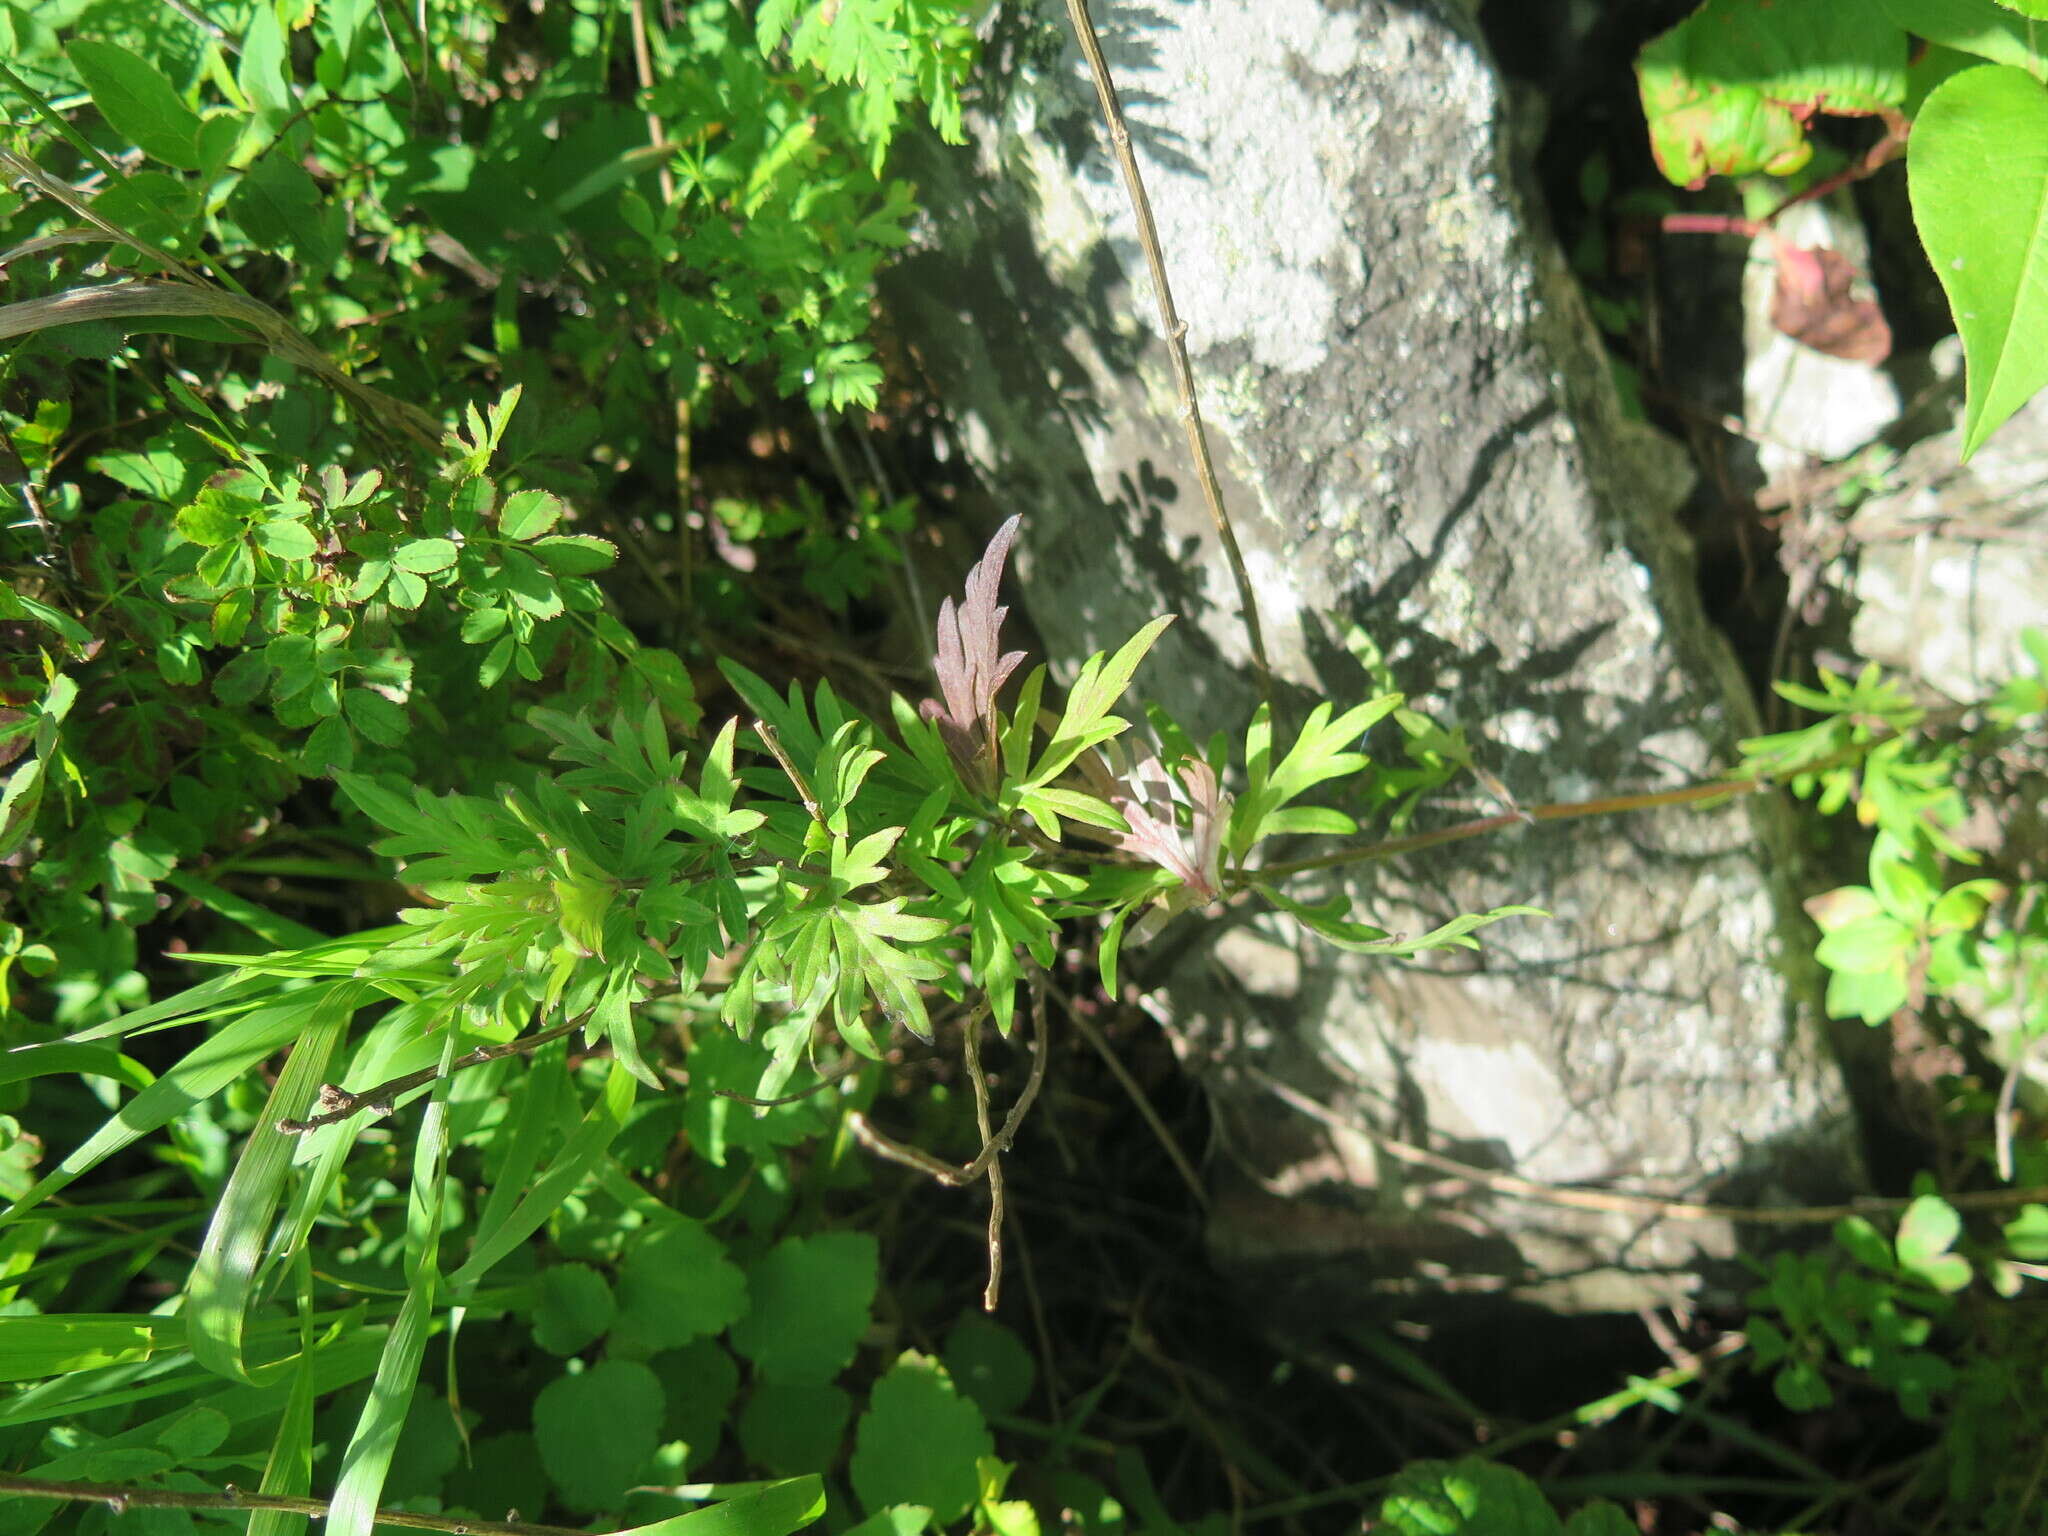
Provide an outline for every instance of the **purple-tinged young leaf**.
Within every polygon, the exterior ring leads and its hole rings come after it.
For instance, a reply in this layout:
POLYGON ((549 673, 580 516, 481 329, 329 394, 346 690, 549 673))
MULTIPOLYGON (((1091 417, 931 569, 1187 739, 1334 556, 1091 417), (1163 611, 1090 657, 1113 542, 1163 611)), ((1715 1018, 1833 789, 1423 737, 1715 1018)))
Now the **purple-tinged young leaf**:
POLYGON ((1180 761, 1172 773, 1149 753, 1122 776, 1121 785, 1108 796, 1132 829, 1116 839, 1116 847, 1151 861, 1180 880, 1192 897, 1205 903, 1221 895, 1221 838, 1229 818, 1229 797, 1222 794, 1216 774, 1206 762, 1191 758, 1180 761), (1190 807, 1190 824, 1184 831, 1179 824, 1177 802, 1190 807))
POLYGON ((942 738, 965 773, 985 790, 991 787, 986 748, 995 740, 994 709, 996 696, 1005 681, 1025 659, 1025 652, 997 653, 998 633, 1008 609, 995 603, 1003 572, 1022 517, 1015 514, 998 529, 978 562, 968 571, 961 605, 956 609, 950 597, 942 602, 937 629, 934 665, 943 700, 925 700, 920 712, 937 726, 942 738))

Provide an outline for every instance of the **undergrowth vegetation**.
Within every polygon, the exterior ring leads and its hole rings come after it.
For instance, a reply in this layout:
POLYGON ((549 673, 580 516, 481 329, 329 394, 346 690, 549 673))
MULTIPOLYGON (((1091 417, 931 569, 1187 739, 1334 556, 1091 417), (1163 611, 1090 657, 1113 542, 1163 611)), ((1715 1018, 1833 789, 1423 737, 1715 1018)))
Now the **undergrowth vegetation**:
MULTIPOLYGON (((2048 917, 2026 874, 1966 874, 1965 789, 2048 716, 2048 658, 1978 709, 1931 713, 1875 673, 1785 691, 1814 723, 1752 743, 1728 777, 1677 791, 1429 820, 1429 797, 1474 767, 1465 739, 1396 695, 1263 708, 1235 735, 1198 743, 1143 699, 1143 661, 1170 614, 1064 677, 1003 643, 1012 517, 919 626, 929 682, 859 652, 924 602, 906 543, 943 520, 893 488, 865 433, 915 409, 872 327, 872 276, 914 228, 915 190, 889 173, 899 133, 959 138, 978 47, 968 14, 942 0, 431 7, 80 3, 4 9, 0 466, 21 501, 0 542, 0 1196, 0 1532, 234 1529, 591 1529, 772 1536, 802 1528, 1119 1536, 1375 1517, 1396 1532, 1638 1530, 1614 1502, 1686 1490, 1660 1468, 1540 1487, 1505 1457, 1643 1405, 1684 1418, 1704 1357, 1569 1414, 1370 1476, 1234 1422, 1224 1372, 1173 1363, 1135 1302, 1115 1349, 1088 1356, 1045 1323, 1059 1281, 1010 1224, 1004 1166, 1060 1065, 1068 1025, 1155 1114, 1108 1036, 1128 949, 1192 910, 1256 901, 1337 947, 1388 956, 1468 945, 1519 905, 1393 934, 1313 883, 1319 871, 1520 825, 1789 788, 1873 831, 1868 880, 1816 903, 1833 1012, 1878 1023, 1945 992, 2006 997, 2048 1030, 2048 990, 2027 987, 2048 917), (1184 1485, 1161 1473, 1161 1429, 1211 1464, 1184 1485), (986 1229, 963 1235, 961 1185, 985 1186, 986 1229)), ((2048 1184, 2040 1141, 1962 1096, 1982 1156, 1904 1198, 1816 1216, 1835 1242, 1760 1266, 1747 1346, 1786 1410, 1813 1412, 1848 1393, 1937 1424, 1883 1493, 1956 1529, 2019 1529, 2039 1477, 2040 1324, 2014 1297, 2048 1260, 2048 1208, 1987 1184, 2048 1184)), ((1868 1491, 1747 1430, 1816 1521, 1868 1491)), ((1472 1433, 1460 1394, 1390 1335, 1384 1356, 1472 1433)))

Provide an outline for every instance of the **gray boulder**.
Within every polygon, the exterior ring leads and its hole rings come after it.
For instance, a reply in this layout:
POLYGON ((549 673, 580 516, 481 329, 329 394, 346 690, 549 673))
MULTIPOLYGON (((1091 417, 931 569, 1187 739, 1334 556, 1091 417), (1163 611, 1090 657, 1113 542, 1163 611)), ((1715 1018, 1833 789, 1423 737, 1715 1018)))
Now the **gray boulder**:
MULTIPOLYGON (((1690 483, 1679 452, 1623 416, 1573 282, 1515 180, 1502 86, 1465 10, 1433 0, 1207 0, 1099 4, 1094 7, 1148 181, 1223 480, 1293 719, 1326 696, 1342 707, 1372 694, 1374 652, 1419 708, 1467 728, 1479 760, 1523 805, 1654 789, 1712 775, 1754 725, 1742 678, 1701 614, 1674 510, 1690 483)), ((1211 1245, 1219 1261, 1299 1312, 1325 1318, 1370 1306, 1372 1295, 1490 1291, 1576 1311, 1624 1309, 1696 1292, 1737 1242, 1727 1223, 1563 1207, 1407 1165, 1385 1152, 1389 1137, 1524 1180, 1748 1203, 1842 1191, 1860 1180, 1843 1083, 1804 989, 1780 970, 1803 946, 1777 812, 1758 802, 1539 826, 1297 886, 1303 896, 1347 889, 1361 919, 1412 934, 1462 912, 1527 901, 1554 914, 1489 928, 1484 950, 1390 962, 1342 954, 1249 909, 1178 922, 1129 962, 1218 1108, 1211 1245)), ((894 323, 949 403, 953 437, 999 513, 1025 512, 1016 591, 1055 659, 1069 667, 1165 610, 1180 614, 1136 684, 1195 733, 1242 729, 1256 700, 1235 593, 1192 478, 1141 250, 1061 5, 1011 10, 996 35, 1010 89, 967 153, 919 170, 942 212, 886 291, 894 323)), ((1366 748, 1399 761, 1398 734, 1382 724, 1366 748)), ((1475 786, 1450 821, 1498 808, 1475 786)))

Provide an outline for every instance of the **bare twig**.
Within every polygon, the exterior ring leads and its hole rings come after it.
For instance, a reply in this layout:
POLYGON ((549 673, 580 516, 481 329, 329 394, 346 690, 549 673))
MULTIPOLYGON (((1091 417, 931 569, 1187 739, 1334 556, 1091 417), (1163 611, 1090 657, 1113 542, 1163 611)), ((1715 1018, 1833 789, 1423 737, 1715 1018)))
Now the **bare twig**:
MULTIPOLYGON (((990 1313, 996 1312, 1000 1292, 1003 1260, 1002 1233, 1005 1210, 1003 1172, 1000 1156, 988 1160, 987 1175, 990 1191, 990 1211, 988 1225, 988 1279, 984 1292, 984 1310, 990 1313)), ((963 1054, 973 1090, 978 1131, 982 1138, 984 1150, 994 1145, 987 1082, 980 1055, 980 1017, 978 1013, 969 1020, 963 1036, 963 1054)))
POLYGON ((776 761, 797 791, 807 811, 814 820, 822 824, 824 818, 821 804, 816 798, 807 780, 782 745, 774 728, 765 721, 758 719, 753 722, 755 732, 765 748, 776 761))
POLYGON ((965 1023, 964 1052, 967 1069, 974 1089, 978 1127, 984 1146, 972 1163, 956 1166, 920 1148, 897 1141, 883 1133, 857 1111, 847 1114, 846 1122, 856 1139, 873 1154, 920 1172, 949 1187, 962 1187, 987 1175, 992 1192, 988 1232, 989 1278, 984 1294, 984 1308, 993 1312, 998 1302, 1003 1261, 1002 1230, 1006 1213, 1000 1154, 1008 1149, 1042 1085, 1049 1052, 1048 1023, 1043 999, 1048 981, 1035 971, 1031 977, 1033 1029, 1033 1063, 1025 1086, 999 1131, 991 1132, 988 1089, 980 1058, 979 1032, 987 1010, 978 1007, 965 1023))
MULTIPOLYGON (((988 1139, 976 1159, 964 1166, 954 1165, 919 1148, 895 1141, 876 1128, 857 1110, 847 1116, 848 1126, 863 1145, 886 1159, 922 1172, 951 1187, 961 1187, 980 1179, 998 1155, 1007 1150, 1041 1088, 1049 1053, 1049 1029, 1041 995, 1036 985, 1033 991, 1033 1065, 1024 1089, 1009 1112, 999 1133, 988 1139)), ((966 1025, 970 1031, 978 1029, 983 1015, 979 1009, 966 1025)))
MULTIPOLYGON (((1754 1207, 1700 1203, 1647 1195, 1544 1184, 1468 1164, 1393 1137, 1338 1114, 1252 1065, 1242 1069, 1286 1104, 1331 1129, 1364 1136, 1396 1160, 1443 1172, 1502 1196, 1579 1209, 1637 1214, 1675 1221, 1723 1221, 1749 1225, 1792 1226, 1829 1224, 1851 1215, 1907 1208, 1915 1197, 1868 1197, 1828 1206, 1754 1207)), ((1956 1209, 2003 1209, 2048 1199, 2048 1186, 2019 1189, 1948 1194, 1941 1197, 1956 1209)))
POLYGON ((1140 242, 1146 256, 1180 401, 1180 413, 1204 498, 1234 578, 1261 693, 1270 710, 1273 706, 1273 681, 1252 583, 1217 481, 1196 394, 1191 363, 1185 343, 1186 327, 1174 304, 1157 229, 1115 85, 1088 10, 1087 0, 1067 0, 1067 7, 1077 38, 1089 65, 1112 146, 1134 213, 1140 242))
POLYGON ((842 1081, 863 1066, 863 1059, 857 1056, 849 1056, 848 1060, 828 1075, 824 1075, 816 1082, 804 1088, 775 1097, 759 1098, 724 1089, 713 1089, 714 1096, 731 1100, 756 1108, 772 1108, 798 1102, 842 1081))
MULTIPOLYGON (((288 1135, 301 1135, 344 1120, 364 1109, 376 1117, 391 1113, 398 1097, 441 1076, 438 1065, 398 1076, 359 1092, 350 1092, 333 1083, 322 1084, 315 1099, 316 1113, 304 1120, 284 1118, 277 1122, 278 1131, 288 1135)), ((540 1034, 494 1045, 480 1046, 452 1063, 450 1073, 512 1055, 523 1053, 568 1034, 581 1025, 586 1014, 540 1034)))
MULTIPOLYGON (((229 1510, 272 1511, 322 1519, 330 1513, 329 1501, 246 1492, 229 1483, 217 1493, 120 1486, 83 1482, 56 1481, 0 1474, 0 1494, 69 1502, 99 1503, 117 1514, 139 1507, 217 1511, 229 1510)), ((585 1536, 574 1528, 509 1520, 500 1522, 468 1518, 450 1518, 400 1511, 378 1510, 373 1517, 376 1524, 443 1532, 456 1536, 585 1536)))

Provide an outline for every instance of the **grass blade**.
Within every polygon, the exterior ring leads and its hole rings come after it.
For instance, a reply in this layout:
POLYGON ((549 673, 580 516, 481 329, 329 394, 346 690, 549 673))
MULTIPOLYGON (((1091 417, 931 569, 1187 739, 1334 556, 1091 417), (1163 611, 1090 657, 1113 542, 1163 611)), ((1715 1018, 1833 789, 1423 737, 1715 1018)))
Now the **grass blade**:
POLYGON ((448 1151, 446 1100, 460 1033, 451 1019, 445 1029, 440 1071, 417 1137, 407 1219, 406 1255, 408 1291, 385 1347, 368 1397, 346 1450, 325 1527, 328 1536, 371 1536, 378 1499, 416 1388, 440 1281, 438 1250, 444 1200, 442 1186, 448 1151))
POLYGON ((8 1211, 0 1214, 0 1226, 10 1222, 69 1185, 100 1162, 221 1090, 266 1056, 294 1040, 310 1027, 333 988, 312 988, 238 1018, 194 1048, 125 1105, 90 1138, 42 1178, 8 1211))
MULTIPOLYGON (((344 983, 330 990, 305 1031, 300 1035, 217 1205, 186 1287, 190 1348, 199 1362, 232 1380, 260 1384, 245 1355, 244 1323, 255 1298, 255 1281, 275 1212, 292 1166, 295 1137, 279 1129, 279 1119, 300 1117, 327 1074, 328 1063, 360 999, 361 986, 344 983)), ((263 1380, 278 1379, 274 1365, 263 1380)))
POLYGON ((485 1273, 534 1232, 593 1171, 607 1148, 622 1128, 635 1096, 635 1080, 623 1064, 614 1060, 601 1097, 526 1197, 491 1231, 480 1225, 476 1244, 468 1260, 448 1279, 451 1289, 460 1290, 475 1284, 485 1273))

